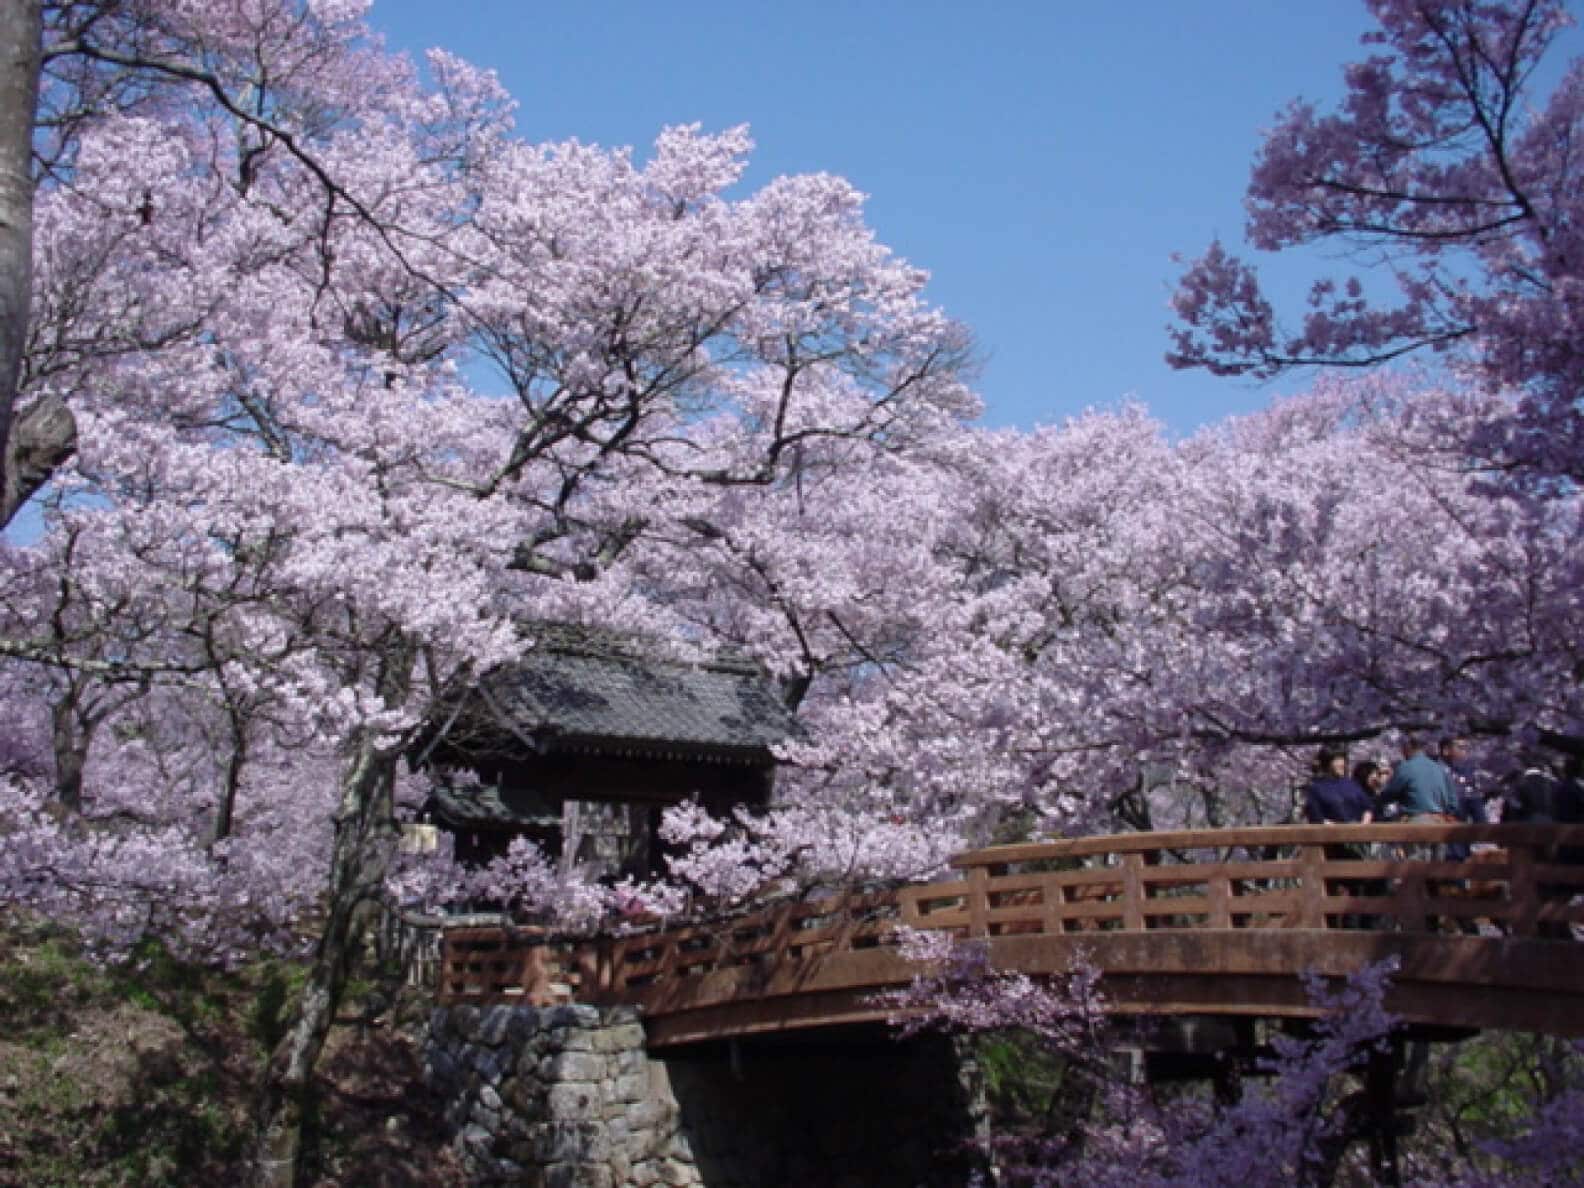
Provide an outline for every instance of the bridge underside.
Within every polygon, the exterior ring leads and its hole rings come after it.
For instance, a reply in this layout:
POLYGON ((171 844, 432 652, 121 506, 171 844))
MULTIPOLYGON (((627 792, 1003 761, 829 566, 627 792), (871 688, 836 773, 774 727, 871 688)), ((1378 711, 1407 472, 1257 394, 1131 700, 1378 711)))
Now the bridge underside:
MULTIPOLYGON (((1070 937, 1009 935, 986 939, 994 967, 1041 977, 1063 973, 1081 956, 1105 972, 1099 988, 1113 1010, 1122 1014, 1195 1015, 1304 1018, 1321 1014, 1309 1001, 1299 975, 1308 969, 1329 979, 1342 979, 1371 963, 1394 957, 1399 963, 1386 1006, 1405 1023, 1539 1032, 1584 1037, 1584 968, 1575 946, 1550 940, 1295 929, 1291 930, 1099 933, 1070 937)), ((636 993, 653 1049, 721 1039, 884 1020, 892 1011, 881 995, 905 984, 916 970, 890 947, 829 954, 771 968, 744 964, 636 993)))

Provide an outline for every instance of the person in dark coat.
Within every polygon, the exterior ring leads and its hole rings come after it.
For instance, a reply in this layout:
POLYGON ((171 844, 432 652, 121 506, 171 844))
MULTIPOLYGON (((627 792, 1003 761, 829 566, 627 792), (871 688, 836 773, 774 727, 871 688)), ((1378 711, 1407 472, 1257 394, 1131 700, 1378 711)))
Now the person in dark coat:
POLYGON ((1352 781, 1364 790, 1370 801, 1373 821, 1383 821, 1386 817, 1380 803, 1381 794, 1391 775, 1390 765, 1379 759, 1372 758, 1359 761, 1354 766, 1352 772, 1352 781))
POLYGON ((1551 824, 1562 822, 1566 814, 1564 799, 1565 785, 1557 777, 1546 757, 1532 752, 1523 770, 1510 779, 1504 803, 1503 822, 1551 824))
MULTIPOLYGON (((1440 763, 1446 772, 1456 808, 1454 815, 1461 822, 1478 824, 1487 822, 1486 801, 1476 793, 1472 766, 1469 760, 1468 743, 1462 736, 1448 735, 1441 740, 1439 751, 1440 763)), ((1449 860, 1460 861, 1467 859, 1471 852, 1469 844, 1456 842, 1445 846, 1445 855, 1449 860)))
MULTIPOLYGON (((1374 803, 1369 793, 1347 774, 1347 756, 1342 750, 1327 747, 1321 749, 1316 760, 1317 774, 1307 790, 1305 801, 1305 818, 1312 824, 1339 823, 1371 824, 1374 816, 1374 803)), ((1326 858, 1334 860, 1362 860, 1370 857, 1367 845, 1350 843, 1326 846, 1326 858)), ((1352 895, 1377 893, 1380 889, 1360 880, 1327 880, 1330 891, 1352 895)), ((1339 921, 1343 928, 1370 927, 1372 922, 1368 917, 1345 915, 1339 921)))
MULTIPOLYGON (((1504 801, 1503 821, 1541 825, 1567 824, 1574 813, 1572 790, 1568 781, 1559 775, 1549 757, 1538 751, 1530 751, 1524 770, 1511 779, 1504 801)), ((1538 889, 1542 897, 1567 902, 1576 890, 1571 884, 1541 883, 1538 889)), ((1565 939, 1572 935, 1568 924, 1544 920, 1539 927, 1540 936, 1565 939)), ((1571 856, 1562 848, 1542 847, 1535 852, 1539 861, 1568 861, 1571 856)))
MULTIPOLYGON (((1559 822, 1565 824, 1584 824, 1584 759, 1577 755, 1569 755, 1565 763, 1562 783, 1559 793, 1559 822)), ((1558 855, 1560 861, 1576 865, 1584 864, 1584 847, 1570 846, 1561 848, 1558 855)))
POLYGON ((1374 805, 1369 793, 1347 774, 1347 756, 1342 750, 1322 747, 1317 758, 1317 774, 1307 790, 1305 802, 1305 818, 1310 823, 1370 823, 1374 818, 1374 805))

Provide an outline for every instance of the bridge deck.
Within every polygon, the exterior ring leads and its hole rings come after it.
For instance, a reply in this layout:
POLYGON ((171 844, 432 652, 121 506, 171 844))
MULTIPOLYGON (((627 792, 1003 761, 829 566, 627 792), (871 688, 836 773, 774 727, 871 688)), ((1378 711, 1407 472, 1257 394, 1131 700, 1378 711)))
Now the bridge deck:
POLYGON ((1406 1021, 1584 1035, 1584 968, 1571 928, 1584 925, 1584 866, 1558 861, 1558 846, 1584 847, 1584 826, 1393 825, 1297 826, 1111 836, 992 848, 954 858, 955 877, 934 883, 778 903, 727 918, 639 929, 628 935, 569 940, 520 929, 451 929, 446 936, 440 991, 442 1002, 626 1002, 642 1008, 653 1045, 884 1018, 888 1007, 875 996, 907 983, 919 971, 896 948, 899 927, 982 939, 996 968, 1039 976, 1063 972, 1080 951, 1105 974, 1101 989, 1116 1010, 1126 1012, 1304 1016, 1312 1014, 1297 975, 1306 970, 1341 978, 1369 962, 1395 955, 1401 966, 1386 1005, 1406 1021), (1478 847, 1465 862, 1405 856, 1452 841, 1478 847))

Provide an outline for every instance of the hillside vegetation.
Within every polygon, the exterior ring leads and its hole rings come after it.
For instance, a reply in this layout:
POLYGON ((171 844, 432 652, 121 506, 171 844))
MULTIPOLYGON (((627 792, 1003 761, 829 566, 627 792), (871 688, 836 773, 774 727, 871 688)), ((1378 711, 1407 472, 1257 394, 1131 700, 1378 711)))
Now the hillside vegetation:
MULTIPOLYGON (((156 947, 144 946, 125 964, 107 967, 86 961, 72 937, 54 928, 14 925, 0 931, 0 1185, 70 1187, 239 1183, 251 1128, 251 1112, 267 1053, 279 1037, 301 977, 300 965, 271 959, 228 972, 178 962, 156 947)), ((421 1017, 421 1001, 388 1000, 377 980, 361 981, 332 1034, 308 1148, 317 1185, 394 1187, 459 1184, 456 1167, 439 1134, 432 1102, 424 1092, 412 1032, 398 1021, 421 1017)))

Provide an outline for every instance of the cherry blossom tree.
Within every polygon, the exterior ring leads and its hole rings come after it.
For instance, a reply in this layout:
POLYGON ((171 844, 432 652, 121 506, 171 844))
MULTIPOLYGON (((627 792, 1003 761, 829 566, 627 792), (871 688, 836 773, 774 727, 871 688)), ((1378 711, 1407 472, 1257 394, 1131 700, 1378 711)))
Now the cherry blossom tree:
POLYGON ((1043 1134, 990 1136, 990 1149, 1007 1182, 1033 1188, 1066 1183, 1172 1186, 1329 1183, 1349 1138, 1342 1104, 1347 1076, 1375 1051, 1387 1056, 1393 1019, 1381 1006, 1394 964, 1385 962, 1365 968, 1340 986, 1309 978, 1309 1000, 1323 1014, 1310 1036, 1277 1035, 1259 1069, 1269 1081, 1246 1085, 1236 1101, 1217 1103, 1205 1095, 1176 1095, 1165 1101, 1117 1066, 1113 1049, 1129 1037, 1148 1040, 1149 1021, 1126 1023, 1109 1015, 1103 978, 1079 956, 1064 976, 1040 981, 996 970, 981 942, 911 934, 902 943, 922 971, 910 987, 889 997, 895 1021, 905 1033, 931 1029, 973 1038, 1012 1032, 1031 1042, 1059 1067, 1065 1110, 1053 1110, 1043 1134))
POLYGON ((1522 478, 1581 477, 1580 324, 1579 176, 1575 145, 1584 114, 1584 62, 1572 61, 1548 94, 1536 93, 1537 69, 1570 17, 1562 0, 1369 0, 1380 29, 1364 36, 1372 54, 1346 68, 1346 93, 1334 113, 1297 100, 1280 114, 1255 163, 1247 196, 1249 241, 1264 252, 1325 243, 1346 249, 1359 266, 1354 275, 1315 281, 1300 325, 1284 327, 1252 268, 1217 243, 1188 268, 1172 301, 1179 320, 1168 361, 1228 375, 1272 376, 1302 365, 1372 367, 1418 350, 1442 351, 1471 382, 1512 395, 1508 406, 1481 426, 1471 442, 1483 457, 1522 478))
POLYGON ((977 408, 957 374, 967 345, 960 330, 919 298, 923 277, 872 240, 857 192, 836 177, 781 178, 754 194, 730 198, 750 146, 745 132, 664 131, 650 160, 575 144, 530 146, 509 136, 509 104, 490 78, 436 54, 427 90, 407 62, 381 54, 361 22, 364 4, 241 0, 225 4, 49 7, 35 154, 45 165, 31 196, 33 277, 16 407, 67 409, 73 430, 52 464, 44 541, 10 555, 3 655, 54 682, 21 721, 52 726, 53 784, 11 787, 7 826, 25 843, 5 870, 10 898, 97 916, 111 940, 145 927, 204 944, 215 922, 249 899, 253 936, 314 900, 324 921, 297 1017, 271 1062, 259 1170, 287 1175, 311 1074, 344 984, 358 918, 387 892, 402 755, 438 701, 475 675, 535 645, 529 622, 572 621, 687 636, 672 599, 637 567, 651 540, 711 536, 706 516, 931 437, 977 408))
POLYGON ((983 943, 910 932, 900 943, 921 970, 910 986, 887 997, 895 1023, 904 1035, 929 1029, 978 1040, 1015 1035, 1024 1052, 1037 1052, 1055 1071, 1060 1087, 1037 1132, 989 1133, 987 1151, 1005 1184, 1037 1186, 1074 1183, 1165 1188, 1370 1182, 1476 1186, 1567 1183, 1577 1175, 1576 1127, 1583 1095, 1574 1066, 1551 1093, 1534 1096, 1530 1116, 1513 1119, 1504 1136, 1466 1136, 1435 1151, 1419 1141, 1381 1142, 1368 1100, 1400 1056, 1398 1022, 1384 1007, 1396 961, 1373 963, 1342 982, 1306 977, 1305 990, 1320 1016, 1308 1029, 1272 1031, 1269 1053, 1258 1057, 1233 1094, 1154 1087, 1129 1076, 1113 1057, 1117 1044, 1148 1044, 1155 1021, 1111 1015, 1104 980, 1080 955, 1063 976, 1040 980, 996 969, 983 943))
POLYGON ((1195 578, 1206 597, 1193 616, 1201 647, 1175 673, 1200 691, 1186 729, 1206 743, 1303 744, 1362 742, 1392 730, 1459 729, 1494 736, 1537 726, 1576 736, 1580 723, 1575 651, 1577 552, 1570 543, 1580 508, 1574 493, 1536 501, 1517 491, 1491 492, 1471 472, 1460 447, 1461 434, 1499 414, 1500 397, 1474 401, 1431 390, 1414 390, 1378 376, 1277 405, 1266 413, 1207 431, 1184 445, 1185 460, 1202 476, 1184 510, 1200 565, 1195 578), (1427 448, 1415 426, 1430 415, 1454 427, 1440 449, 1427 448))
MULTIPOLYGON (((783 178, 744 193, 747 131, 663 130, 650 154, 516 139, 508 99, 490 77, 440 53, 419 69, 378 49, 354 0, 20 4, 40 30, 22 307, 11 440, 6 517, 30 496, 43 508, 43 539, 0 552, 0 808, 7 832, 0 895, 68 919, 111 948, 150 933, 211 957, 288 943, 310 911, 320 926, 299 1013, 271 1063, 258 1165, 289 1176, 295 1131, 364 915, 396 893, 425 894, 423 872, 394 858, 397 813, 424 791, 400 761, 440 705, 480 674, 537 646, 533 623, 569 621, 643 633, 683 652, 732 644, 766 665, 805 720, 770 813, 734 823, 675 813, 676 880, 728 900, 782 879, 805 883, 930 874, 952 850, 1019 830, 1078 830, 1194 819, 1179 798, 1149 797, 1145 770, 1176 771, 1211 820, 1279 816, 1279 798, 1234 797, 1291 779, 1294 748, 1433 722, 1577 731, 1577 497, 1486 496, 1458 460, 1403 447, 1414 417, 1433 404, 1449 423, 1489 423, 1491 403, 1366 385, 1331 389, 1175 444, 1136 407, 1029 433, 970 429, 965 334, 922 298, 923 275, 874 241, 853 187, 829 175, 783 178), (1522 631, 1490 628, 1493 607, 1522 631)), ((519 848, 493 886, 585 918, 611 904, 519 848)), ((620 889, 665 905, 675 888, 620 889)))
POLYGON ((685 870, 698 885, 730 900, 778 880, 902 877, 930 872, 952 849, 1030 833, 1287 821, 1317 745, 1342 743, 1385 752, 1398 731, 1472 731, 1496 762, 1522 733, 1579 734, 1577 497, 1485 491, 1456 442, 1430 453, 1415 438, 1425 412, 1475 425, 1496 403, 1371 377, 1333 384, 1175 443, 1139 408, 1093 413, 1040 432, 966 431, 844 474, 808 474, 775 497, 712 512, 708 537, 656 542, 644 565, 669 579, 673 610, 685 621, 748 648, 802 689, 807 738, 786 749, 779 806, 737 829, 679 814, 672 841, 699 843, 685 870))
POLYGON ((137 251, 159 253, 159 231, 170 232, 183 195, 159 191, 157 169, 130 175, 122 192, 105 194, 107 207, 122 217, 109 219, 97 246, 100 258, 86 257, 78 265, 104 264, 109 276, 79 270, 66 297, 73 305, 73 334, 63 336, 57 311, 31 308, 42 296, 30 283, 37 253, 48 246, 34 234, 37 203, 62 186, 75 185, 82 146, 102 135, 106 121, 131 120, 146 132, 189 106, 207 113, 217 136, 207 143, 189 138, 181 144, 189 163, 207 160, 217 179, 245 194, 260 166, 297 173, 298 195, 332 217, 373 217, 317 154, 335 120, 355 120, 378 111, 400 79, 377 55, 361 54, 368 89, 328 91, 326 63, 350 64, 363 3, 204 6, 102 3, 97 0, 7 0, 0 17, 5 34, 0 110, 0 405, 0 462, 4 467, 0 523, 8 522, 76 447, 72 404, 59 386, 39 383, 43 374, 94 366, 97 360, 193 337, 202 321, 202 289, 160 313, 117 288, 115 265, 132 265, 137 251))

